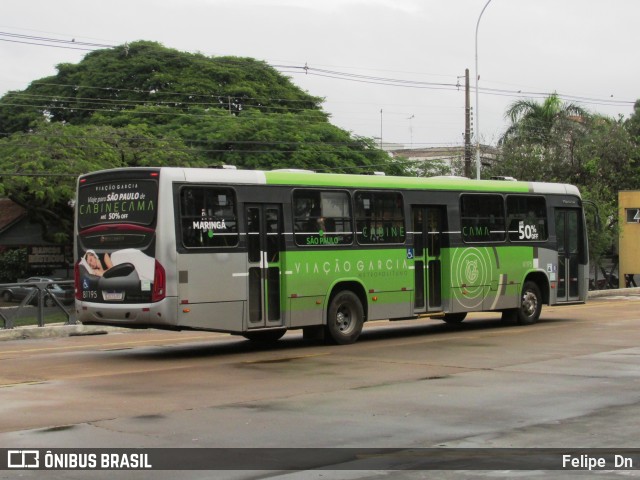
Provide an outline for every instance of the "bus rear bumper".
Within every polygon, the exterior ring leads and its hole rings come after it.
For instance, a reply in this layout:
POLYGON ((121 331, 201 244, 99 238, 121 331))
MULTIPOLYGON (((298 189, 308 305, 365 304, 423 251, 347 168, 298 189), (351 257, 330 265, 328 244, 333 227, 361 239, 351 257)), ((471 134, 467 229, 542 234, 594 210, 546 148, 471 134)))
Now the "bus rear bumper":
POLYGON ((173 297, 168 297, 159 302, 138 304, 130 304, 96 303, 76 300, 75 308, 78 321, 84 324, 96 324, 127 327, 144 327, 171 328, 176 326, 176 319, 177 299, 173 297))

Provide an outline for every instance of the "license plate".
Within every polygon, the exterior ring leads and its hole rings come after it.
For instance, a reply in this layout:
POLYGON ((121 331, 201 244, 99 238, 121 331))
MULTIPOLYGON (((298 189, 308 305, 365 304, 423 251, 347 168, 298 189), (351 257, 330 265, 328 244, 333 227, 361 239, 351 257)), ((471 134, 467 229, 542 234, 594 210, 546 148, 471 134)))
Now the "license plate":
POLYGON ((124 292, 103 292, 103 297, 105 301, 120 301, 124 300, 124 292))

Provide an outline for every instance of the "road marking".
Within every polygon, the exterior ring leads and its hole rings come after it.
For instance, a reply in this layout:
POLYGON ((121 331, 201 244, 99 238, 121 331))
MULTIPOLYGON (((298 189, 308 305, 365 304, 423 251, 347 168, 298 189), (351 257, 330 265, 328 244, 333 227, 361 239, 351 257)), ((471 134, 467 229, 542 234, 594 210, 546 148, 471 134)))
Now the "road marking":
POLYGON ((101 344, 80 345, 26 349, 22 350, 4 351, 3 354, 29 353, 72 350, 86 349, 88 350, 93 349, 102 350, 106 348, 127 345, 159 344, 158 346, 165 346, 160 344, 170 342, 198 340, 199 339, 203 340, 209 338, 210 340, 212 333, 218 336, 227 335, 211 332, 205 336, 175 337, 164 339, 144 340, 121 342, 116 342, 101 344))
POLYGON ((315 357, 332 355, 334 353, 329 352, 325 353, 320 353, 304 355, 296 356, 278 357, 256 360, 250 360, 241 362, 244 364, 259 364, 276 363, 315 357))
POLYGON ((25 382, 20 382, 8 384, 0 384, 0 388, 6 388, 18 386, 29 385, 34 385, 46 383, 45 381, 23 381, 25 382))

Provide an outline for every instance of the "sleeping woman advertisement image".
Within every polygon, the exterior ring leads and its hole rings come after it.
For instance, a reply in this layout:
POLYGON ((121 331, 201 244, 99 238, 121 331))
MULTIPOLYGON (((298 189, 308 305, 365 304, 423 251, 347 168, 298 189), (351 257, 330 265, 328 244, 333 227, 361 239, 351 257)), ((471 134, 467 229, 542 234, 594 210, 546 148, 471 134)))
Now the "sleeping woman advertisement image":
POLYGON ((150 293, 154 276, 155 259, 137 249, 129 248, 110 252, 99 253, 90 249, 85 251, 79 263, 82 293, 82 299, 87 300, 123 301, 126 297, 145 297, 150 293))
POLYGON ((94 250, 87 250, 83 258, 84 262, 84 266, 88 273, 92 275, 103 276, 104 272, 113 266, 110 257, 108 253, 104 253, 104 261, 106 268, 104 268, 102 263, 98 256, 94 250))

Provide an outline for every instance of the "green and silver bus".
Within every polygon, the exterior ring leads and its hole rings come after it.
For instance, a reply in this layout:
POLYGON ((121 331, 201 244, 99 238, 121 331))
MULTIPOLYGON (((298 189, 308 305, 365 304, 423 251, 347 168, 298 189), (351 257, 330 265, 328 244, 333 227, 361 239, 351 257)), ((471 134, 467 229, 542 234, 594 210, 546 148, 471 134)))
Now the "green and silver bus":
POLYGON ((314 173, 294 170, 254 171, 162 167, 114 169, 89 174, 79 177, 76 204, 76 316, 83 324, 103 324, 136 328, 187 329, 227 332, 258 341, 275 341, 290 329, 302 329, 306 338, 326 337, 340 344, 356 342, 367 320, 437 318, 453 323, 462 322, 468 312, 501 311, 502 317, 525 325, 538 320, 542 306, 585 302, 588 283, 588 260, 585 221, 579 189, 565 184, 507 181, 480 181, 449 177, 422 178, 314 173))

